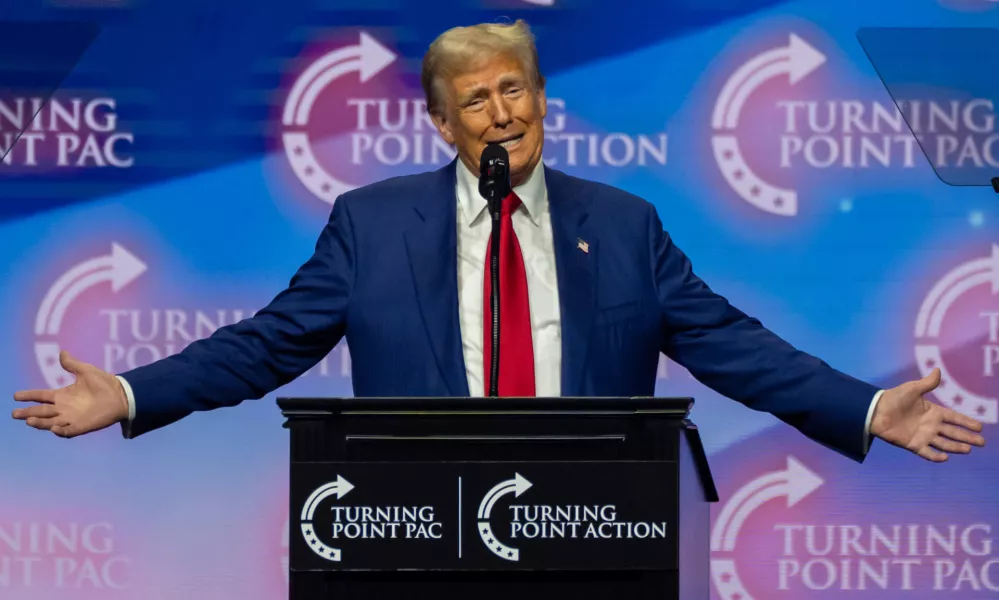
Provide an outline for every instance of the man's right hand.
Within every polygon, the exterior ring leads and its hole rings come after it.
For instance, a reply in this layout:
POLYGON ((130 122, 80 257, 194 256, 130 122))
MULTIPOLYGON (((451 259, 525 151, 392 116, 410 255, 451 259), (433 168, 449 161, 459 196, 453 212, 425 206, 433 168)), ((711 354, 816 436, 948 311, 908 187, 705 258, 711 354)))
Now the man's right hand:
POLYGON ((63 369, 76 377, 75 382, 63 388, 51 390, 31 390, 19 391, 14 394, 14 400, 21 402, 33 402, 37 404, 12 411, 13 418, 26 421, 27 425, 42 430, 47 430, 61 437, 69 438, 99 430, 128 419, 128 402, 122 385, 115 376, 92 365, 77 360, 63 350, 60 354, 60 363, 63 369))

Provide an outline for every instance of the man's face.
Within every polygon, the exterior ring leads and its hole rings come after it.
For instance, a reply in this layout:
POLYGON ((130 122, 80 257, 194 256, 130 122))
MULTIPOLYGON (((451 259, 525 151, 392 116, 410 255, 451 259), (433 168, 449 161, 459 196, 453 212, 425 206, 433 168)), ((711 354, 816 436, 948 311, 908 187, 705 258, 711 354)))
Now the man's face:
POLYGON ((499 142, 507 149, 510 159, 511 184, 515 186, 523 182, 541 159, 544 135, 543 122, 547 109, 544 89, 538 90, 516 57, 501 55, 485 60, 444 83, 445 96, 441 112, 431 116, 445 142, 456 146, 459 157, 473 173, 478 174, 480 155, 488 143, 499 142))

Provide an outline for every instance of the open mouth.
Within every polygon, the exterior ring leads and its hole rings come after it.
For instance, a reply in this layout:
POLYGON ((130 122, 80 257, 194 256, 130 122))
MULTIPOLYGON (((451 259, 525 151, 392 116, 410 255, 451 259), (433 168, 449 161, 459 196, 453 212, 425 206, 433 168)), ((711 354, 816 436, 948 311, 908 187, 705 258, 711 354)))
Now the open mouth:
POLYGON ((519 145, 525 134, 521 134, 497 142, 506 149, 509 150, 514 148, 519 145))

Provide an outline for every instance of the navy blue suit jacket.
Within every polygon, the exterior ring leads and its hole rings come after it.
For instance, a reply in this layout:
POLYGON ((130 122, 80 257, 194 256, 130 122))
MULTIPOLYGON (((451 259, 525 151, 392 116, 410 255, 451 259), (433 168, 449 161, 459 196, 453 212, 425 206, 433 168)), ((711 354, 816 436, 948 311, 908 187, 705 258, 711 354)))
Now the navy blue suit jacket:
MULTIPOLYGON (((220 329, 177 354, 122 374, 131 386, 137 403, 132 436, 167 425, 193 412, 229 406, 267 394, 313 367, 345 336, 351 355, 353 389, 356 396, 469 396, 462 350, 457 291, 456 161, 434 172, 393 178, 339 196, 312 255, 271 303, 252 317, 220 329)), ((733 306, 695 275, 688 259, 665 231, 651 203, 610 186, 579 179, 545 167, 553 231, 561 312, 562 348, 561 393, 566 396, 653 396, 660 351, 682 365, 703 384, 754 409, 772 413, 816 441, 854 459, 862 461, 865 418, 877 388, 842 373, 794 347, 733 306), (590 244, 585 254, 577 246, 579 238, 590 244)))

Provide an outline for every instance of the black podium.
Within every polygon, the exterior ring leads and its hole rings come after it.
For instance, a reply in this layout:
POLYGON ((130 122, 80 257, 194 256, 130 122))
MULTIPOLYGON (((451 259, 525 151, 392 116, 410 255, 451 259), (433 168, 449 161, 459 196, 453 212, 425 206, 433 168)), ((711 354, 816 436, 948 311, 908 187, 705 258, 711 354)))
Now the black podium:
POLYGON ((694 600, 709 599, 709 503, 718 499, 697 429, 687 418, 693 402, 690 398, 282 398, 278 400, 290 432, 290 600, 468 599, 493 600, 645 598, 694 600))

